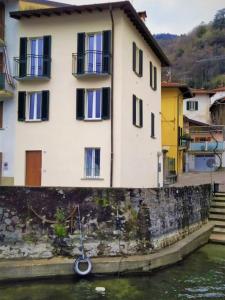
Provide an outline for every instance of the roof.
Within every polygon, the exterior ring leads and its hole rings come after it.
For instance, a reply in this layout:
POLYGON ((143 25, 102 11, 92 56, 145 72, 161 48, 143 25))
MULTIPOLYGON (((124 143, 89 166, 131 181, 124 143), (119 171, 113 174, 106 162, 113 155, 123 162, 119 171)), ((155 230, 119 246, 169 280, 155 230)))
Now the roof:
POLYGON ((217 100, 212 103, 210 107, 210 112, 211 110, 211 109, 217 105, 223 104, 224 106, 225 102, 225 97, 222 98, 217 100))
POLYGON ((202 122, 192 119, 191 119, 184 115, 183 120, 184 118, 184 121, 194 124, 198 126, 211 126, 209 124, 202 122))
POLYGON ((225 85, 224 87, 220 87, 215 89, 213 89, 214 93, 219 92, 225 92, 225 85))
POLYGON ((51 5, 53 7, 58 7, 67 6, 71 6, 70 4, 62 3, 63 2, 58 2, 46 0, 22 0, 26 2, 30 2, 40 4, 51 5))
POLYGON ((172 82, 162 82, 161 85, 162 88, 178 88, 181 92, 183 96, 184 99, 190 98, 194 97, 193 96, 191 89, 185 84, 172 82))
POLYGON ((64 6, 53 8, 42 9, 10 12, 10 16, 15 19, 29 18, 31 17, 52 16, 57 15, 59 16, 65 14, 71 14, 76 13, 80 14, 84 12, 88 12, 108 10, 119 9, 123 10, 124 12, 134 25, 145 40, 154 52, 161 62, 162 66, 169 66, 170 64, 169 60, 160 47, 157 42, 154 38, 145 24, 140 17, 137 12, 129 1, 119 1, 121 2, 104 3, 84 5, 77 5, 64 6))
POLYGON ((211 96, 215 94, 215 91, 213 90, 199 89, 191 89, 191 90, 194 96, 195 95, 207 95, 211 96))

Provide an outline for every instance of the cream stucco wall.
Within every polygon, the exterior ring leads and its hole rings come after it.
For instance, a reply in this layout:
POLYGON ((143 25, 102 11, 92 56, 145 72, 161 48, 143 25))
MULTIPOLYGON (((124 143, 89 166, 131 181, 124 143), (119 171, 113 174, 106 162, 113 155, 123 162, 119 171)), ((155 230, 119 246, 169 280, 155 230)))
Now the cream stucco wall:
MULTIPOLYGON (((19 82, 19 91, 29 91, 50 90, 50 114, 49 121, 39 123, 17 122, 16 129, 16 162, 15 185, 25 185, 25 150, 42 150, 42 186, 93 186, 110 187, 110 120, 96 122, 76 121, 76 88, 92 88, 111 87, 111 77, 92 79, 77 79, 71 75, 72 63, 72 53, 76 52, 77 44, 77 32, 96 32, 106 30, 111 30, 111 21, 109 12, 96 12, 70 15, 24 19, 20 22, 20 36, 33 37, 47 35, 52 35, 52 64, 51 79, 47 81, 27 81, 19 82), (101 169, 100 180, 84 180, 84 147, 101 147, 101 169)), ((114 92, 114 186, 119 187, 157 187, 157 153, 161 151, 160 102, 160 80, 161 76, 160 63, 136 30, 130 22, 120 10, 114 13, 115 19, 115 47, 114 92), (144 53, 144 76, 140 79, 132 72, 132 43, 134 39, 144 53), (132 125, 132 94, 143 99, 144 105, 144 126, 141 130, 132 125), (158 68, 158 90, 154 93, 149 86, 149 63, 150 59, 158 68), (150 112, 155 112, 156 120, 156 140, 150 137, 150 112)), ((162 177, 160 173, 160 183, 162 183, 162 177)))
POLYGON ((210 112, 209 110, 211 102, 210 97, 210 95, 206 94, 204 95, 197 95, 194 97, 193 98, 185 99, 183 103, 184 103, 183 110, 184 108, 184 115, 191 119, 199 121, 205 123, 210 124, 211 122, 210 116, 210 112), (191 111, 186 109, 187 101, 198 101, 198 110, 196 111, 191 111))

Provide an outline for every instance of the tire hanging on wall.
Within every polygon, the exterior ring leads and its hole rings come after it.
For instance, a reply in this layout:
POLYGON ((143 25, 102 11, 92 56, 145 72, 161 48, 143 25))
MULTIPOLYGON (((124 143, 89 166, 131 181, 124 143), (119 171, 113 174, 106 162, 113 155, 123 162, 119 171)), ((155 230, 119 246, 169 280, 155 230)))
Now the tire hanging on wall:
POLYGON ((73 268, 74 272, 80 276, 87 276, 92 270, 92 263, 90 259, 86 257, 81 256, 75 260, 73 268), (80 264, 83 263, 87 263, 87 267, 86 270, 81 270, 80 268, 80 264))

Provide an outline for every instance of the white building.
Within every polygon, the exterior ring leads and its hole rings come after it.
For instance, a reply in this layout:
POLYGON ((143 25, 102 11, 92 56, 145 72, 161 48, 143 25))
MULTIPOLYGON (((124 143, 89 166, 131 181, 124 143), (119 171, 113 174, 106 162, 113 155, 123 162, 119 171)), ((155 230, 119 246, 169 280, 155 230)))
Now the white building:
POLYGON ((31 11, 11 13, 12 18, 18 20, 20 31, 20 52, 16 61, 17 69, 18 91, 16 133, 15 185, 50 186, 116 187, 156 187, 162 185, 161 124, 161 67, 169 64, 166 57, 152 36, 141 18, 129 2, 119 2, 45 9, 37 12, 31 11))

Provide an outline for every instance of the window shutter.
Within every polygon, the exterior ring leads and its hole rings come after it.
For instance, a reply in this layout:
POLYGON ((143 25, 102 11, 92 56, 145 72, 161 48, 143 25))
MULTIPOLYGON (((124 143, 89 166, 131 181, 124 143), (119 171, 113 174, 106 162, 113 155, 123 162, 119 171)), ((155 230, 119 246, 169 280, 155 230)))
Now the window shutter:
POLYGON ((26 92, 21 91, 19 92, 18 93, 18 121, 25 121, 26 107, 26 92))
POLYGON ((44 36, 43 39, 43 76, 50 77, 51 75, 51 36, 44 36))
POLYGON ((141 99, 139 103, 140 107, 140 127, 143 127, 143 102, 141 99))
POLYGON ((83 89, 77 89, 76 94, 76 119, 78 120, 82 120, 84 119, 85 105, 85 90, 83 89))
POLYGON ((103 88, 102 91, 102 119, 110 119, 110 88, 103 88))
POLYGON ((77 36, 77 74, 84 74, 85 64, 85 33, 78 33, 77 36))
POLYGON ((42 121, 48 121, 49 119, 49 91, 42 91, 42 118, 41 116, 42 121))
POLYGON ((190 110, 190 103, 191 102, 187 101, 186 106, 186 110, 190 110))
POLYGON ((134 41, 133 44, 133 71, 136 72, 136 45, 134 41))
POLYGON ((141 50, 139 50, 139 76, 142 77, 143 75, 143 51, 141 50))
POLYGON ((158 68, 154 67, 154 90, 157 90, 157 69, 158 68))
POLYGON ((136 97, 137 96, 133 95, 133 125, 137 126, 136 125, 136 97))
POLYGON ((19 77, 25 77, 27 74, 27 38, 20 38, 20 49, 19 66, 19 77))
POLYGON ((103 47, 102 64, 102 72, 105 73, 110 73, 111 67, 110 62, 111 64, 111 31, 103 31, 103 47))
POLYGON ((154 113, 151 113, 151 137, 155 137, 155 117, 154 113))
POLYGON ((196 101, 195 104, 195 110, 198 111, 198 101, 196 101))
POLYGON ((150 86, 153 87, 152 80, 153 82, 153 75, 152 72, 153 74, 152 70, 153 72, 152 68, 153 70, 152 62, 150 62, 150 86))

